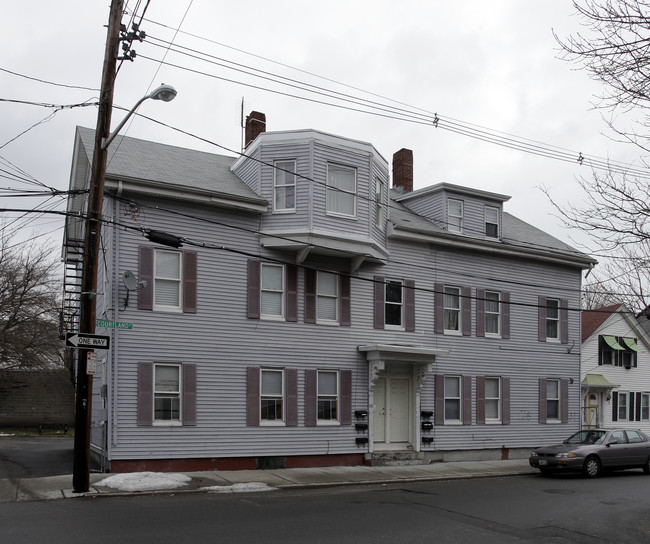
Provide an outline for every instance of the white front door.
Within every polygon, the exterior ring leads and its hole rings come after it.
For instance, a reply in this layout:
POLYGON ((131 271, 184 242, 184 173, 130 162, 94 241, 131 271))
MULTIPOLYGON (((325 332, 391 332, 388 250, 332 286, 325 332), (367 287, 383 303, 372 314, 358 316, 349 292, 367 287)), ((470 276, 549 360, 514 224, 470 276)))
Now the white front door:
POLYGON ((374 442, 389 445, 405 446, 410 440, 410 382, 408 378, 387 377, 378 379, 375 384, 374 395, 374 401, 375 407, 373 424, 374 442))

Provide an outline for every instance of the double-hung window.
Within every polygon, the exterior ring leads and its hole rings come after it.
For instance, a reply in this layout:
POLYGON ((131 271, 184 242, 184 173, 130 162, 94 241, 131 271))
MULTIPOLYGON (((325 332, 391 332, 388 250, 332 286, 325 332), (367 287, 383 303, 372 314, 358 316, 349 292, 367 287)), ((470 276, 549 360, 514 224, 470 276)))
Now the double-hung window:
POLYGON ((641 399, 640 414, 641 420, 646 421, 650 420, 650 393, 641 393, 641 399))
POLYGON ((382 231, 385 229, 385 219, 383 199, 384 191, 384 182, 381 178, 377 177, 375 181, 375 196, 376 204, 375 202, 376 224, 377 228, 382 231))
POLYGON ((461 422, 461 417, 462 404, 461 401, 461 376, 445 376, 444 381, 444 418, 445 422, 461 422))
POLYGON ((273 199, 274 207, 274 212, 294 212, 296 209, 296 160, 281 160, 274 162, 274 195, 273 199))
POLYGON ((328 164, 326 203, 326 209, 329 214, 351 217, 356 217, 356 169, 334 164, 328 164))
POLYGON ((498 377, 485 377, 485 417, 487 422, 500 422, 502 416, 501 379, 498 377))
POLYGON ((154 422, 180 422, 181 417, 180 410, 181 387, 180 376, 180 365, 160 364, 154 364, 154 422))
POLYGON ((267 318, 275 318, 280 319, 284 317, 284 300, 285 302, 284 289, 285 282, 284 277, 284 265, 261 263, 261 286, 260 290, 261 304, 261 316, 267 318))
POLYGON ((443 315, 444 325, 444 332, 460 332, 461 328, 461 302, 460 304, 461 296, 460 287, 444 286, 444 311, 443 315))
POLYGON ((629 392, 620 392, 619 390, 618 394, 617 413, 617 417, 619 421, 623 421, 628 420, 629 400, 629 392))
POLYGON ((485 291, 485 334, 491 336, 497 336, 501 335, 501 312, 500 293, 496 291, 485 291))
POLYGON ((316 305, 317 321, 334 323, 338 322, 339 318, 338 312, 339 308, 339 280, 338 275, 318 270, 317 275, 317 284, 316 305))
POLYGON ((546 301, 546 336, 547 340, 559 340, 560 326, 559 303, 561 302, 557 299, 548 298, 546 301))
POLYGON ((336 423, 339 421, 339 394, 338 371, 331 371, 319 370, 317 376, 317 416, 319 424, 336 423))
POLYGON ((560 421, 560 380, 556 379, 548 379, 546 383, 546 412, 547 420, 560 421))
POLYGON ((154 252, 154 310, 182 310, 182 284, 181 280, 182 276, 182 266, 181 251, 176 251, 162 250, 156 249, 154 252))
POLYGON ((403 327, 403 285, 401 280, 386 280, 385 293, 385 322, 386 326, 399 327, 403 327))
POLYGON ((280 423, 284 423, 284 371, 281 369, 261 369, 260 374, 260 421, 267 424, 280 423))
POLYGON ((464 206, 462 200, 454 199, 449 198, 447 202, 447 227, 450 232, 463 233, 463 216, 464 206))
POLYGON ((485 235, 487 238, 498 239, 499 237, 499 209, 495 207, 491 206, 485 206, 485 235))

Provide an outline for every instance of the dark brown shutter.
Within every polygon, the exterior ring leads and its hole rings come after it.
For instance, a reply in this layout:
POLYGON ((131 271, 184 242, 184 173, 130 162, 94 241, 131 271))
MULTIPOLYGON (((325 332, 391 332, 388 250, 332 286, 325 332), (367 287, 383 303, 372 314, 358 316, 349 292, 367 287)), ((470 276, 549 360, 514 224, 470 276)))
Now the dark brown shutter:
POLYGON ((613 392, 612 395, 612 421, 618 421, 618 392, 613 392))
POLYGON ((286 322, 298 322, 298 294, 297 290, 298 278, 298 267, 294 265, 286 265, 286 322))
POLYGON ((444 284, 440 283, 434 283, 434 333, 444 334, 444 284))
POLYGON ((476 376, 476 424, 485 424, 485 376, 476 376))
POLYGON ((485 337, 485 289, 477 289, 476 292, 476 337, 485 337))
POLYGON ((461 294, 462 332, 463 336, 471 336, 471 289, 468 287, 461 287, 461 294))
POLYGON ((153 274, 153 264, 154 252, 152 247, 146 246, 139 246, 139 253, 138 275, 139 287, 137 291, 138 301, 138 309, 145 310, 153 310, 153 291, 154 287, 153 274))
POLYGON ((539 378, 539 395, 538 402, 539 400, 538 411, 538 422, 541 424, 545 424, 547 420, 547 378, 539 378))
POLYGON ((260 416, 260 367, 247 367, 246 382, 246 426, 259 426, 260 416))
POLYGON ((317 370, 305 370, 305 403, 304 410, 305 426, 317 426, 317 370))
POLYGON ((641 421, 641 413, 642 397, 642 393, 638 392, 637 394, 636 392, 636 415, 635 420, 637 421, 641 421))
POLYGON ((304 271, 304 280, 305 284, 304 289, 304 303, 305 307, 304 312, 304 323, 316 323, 316 300, 317 278, 317 274, 316 270, 306 268, 304 271))
POLYGON ((501 302, 500 306, 501 316, 501 337, 504 339, 510 339, 510 312, 511 308, 510 301, 510 292, 506 291, 501 291, 501 302))
POLYGON ((141 426, 151 426, 153 423, 153 362, 140 362, 138 365, 138 395, 137 418, 137 424, 141 426))
POLYGON ((503 377, 501 381, 502 383, 502 424, 506 425, 511 423, 511 390, 510 377, 503 377))
POLYGON ((546 304, 546 297, 542 296, 538 296, 538 341, 542 342, 546 342, 546 311, 547 313, 546 304))
POLYGON ((560 316, 560 339, 562 344, 568 344, 568 299, 560 299, 560 311, 559 309, 560 316))
POLYGON ((349 370, 341 370, 339 378, 340 378, 340 423, 343 425, 350 425, 352 421, 352 372, 349 370))
POLYGON ((629 394, 629 421, 634 421, 635 409, 635 394, 631 392, 629 394))
POLYGON ((405 306, 405 331, 410 332, 415 332, 415 282, 412 280, 405 280, 404 284, 405 306))
POLYGON ((197 266, 197 261, 198 255, 196 251, 183 251, 183 257, 184 261, 183 266, 183 312, 188 313, 197 313, 197 277, 198 273, 197 266))
POLYGON ((298 379, 298 371, 295 369, 285 369, 286 391, 286 426, 298 426, 298 387, 297 383, 298 379))
POLYGON ((197 373, 197 364, 182 364, 183 380, 183 395, 182 426, 194 426, 197 424, 196 403, 197 373))
POLYGON ((434 425, 444 425, 444 411, 445 403, 444 392, 445 386, 444 379, 444 375, 440 374, 435 375, 435 398, 434 404, 435 408, 434 417, 434 425))
POLYGON ((471 390, 472 380, 471 376, 462 376, 463 400, 462 398, 463 406, 463 410, 462 417, 463 425, 471 425, 472 421, 472 399, 471 390))
POLYGON ((374 293, 373 298, 374 318, 373 325, 375 329, 385 329, 385 291, 384 276, 374 276, 373 293, 374 293))
POLYGON ((561 403, 560 407, 561 411, 561 423, 568 423, 569 399, 569 389, 568 387, 569 383, 569 379, 563 379, 560 381, 561 393, 561 403))
POLYGON ((350 276, 342 272, 339 276, 340 308, 340 316, 339 321, 341 326, 351 326, 351 281, 350 276))
POLYGON ((261 310, 260 290, 261 286, 261 264, 259 259, 249 259, 247 265, 247 318, 259 319, 261 310))

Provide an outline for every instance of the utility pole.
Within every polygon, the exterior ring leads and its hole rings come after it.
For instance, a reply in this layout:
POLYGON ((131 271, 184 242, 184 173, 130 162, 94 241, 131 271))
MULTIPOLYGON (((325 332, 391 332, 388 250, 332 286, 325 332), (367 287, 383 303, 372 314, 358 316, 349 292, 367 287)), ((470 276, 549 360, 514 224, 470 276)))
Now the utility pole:
MULTIPOLYGON (((93 334, 95 330, 98 259, 99 255, 104 186, 107 157, 107 152, 102 145, 103 140, 109 138, 119 40, 120 24, 123 11, 123 0, 112 0, 111 4, 104 60, 90 184, 85 230, 80 307, 80 319, 79 332, 93 334)), ((88 349, 79 349, 78 354, 76 381, 73 487, 75 492, 80 493, 89 491, 91 407, 92 399, 92 376, 87 374, 88 349)))

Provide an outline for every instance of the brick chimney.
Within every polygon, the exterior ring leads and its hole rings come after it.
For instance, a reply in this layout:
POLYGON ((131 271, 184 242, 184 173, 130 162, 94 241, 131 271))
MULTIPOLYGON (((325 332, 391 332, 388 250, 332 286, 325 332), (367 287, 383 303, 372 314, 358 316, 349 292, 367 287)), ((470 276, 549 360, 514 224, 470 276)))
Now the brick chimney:
POLYGON ((393 188, 401 188, 402 192, 413 192, 413 154, 412 150, 402 148, 402 149, 393 154, 393 188))
POLYGON ((266 118, 265 114, 253 110, 246 118, 245 133, 245 147, 248 147, 250 143, 256 139, 259 134, 266 131, 266 118))

